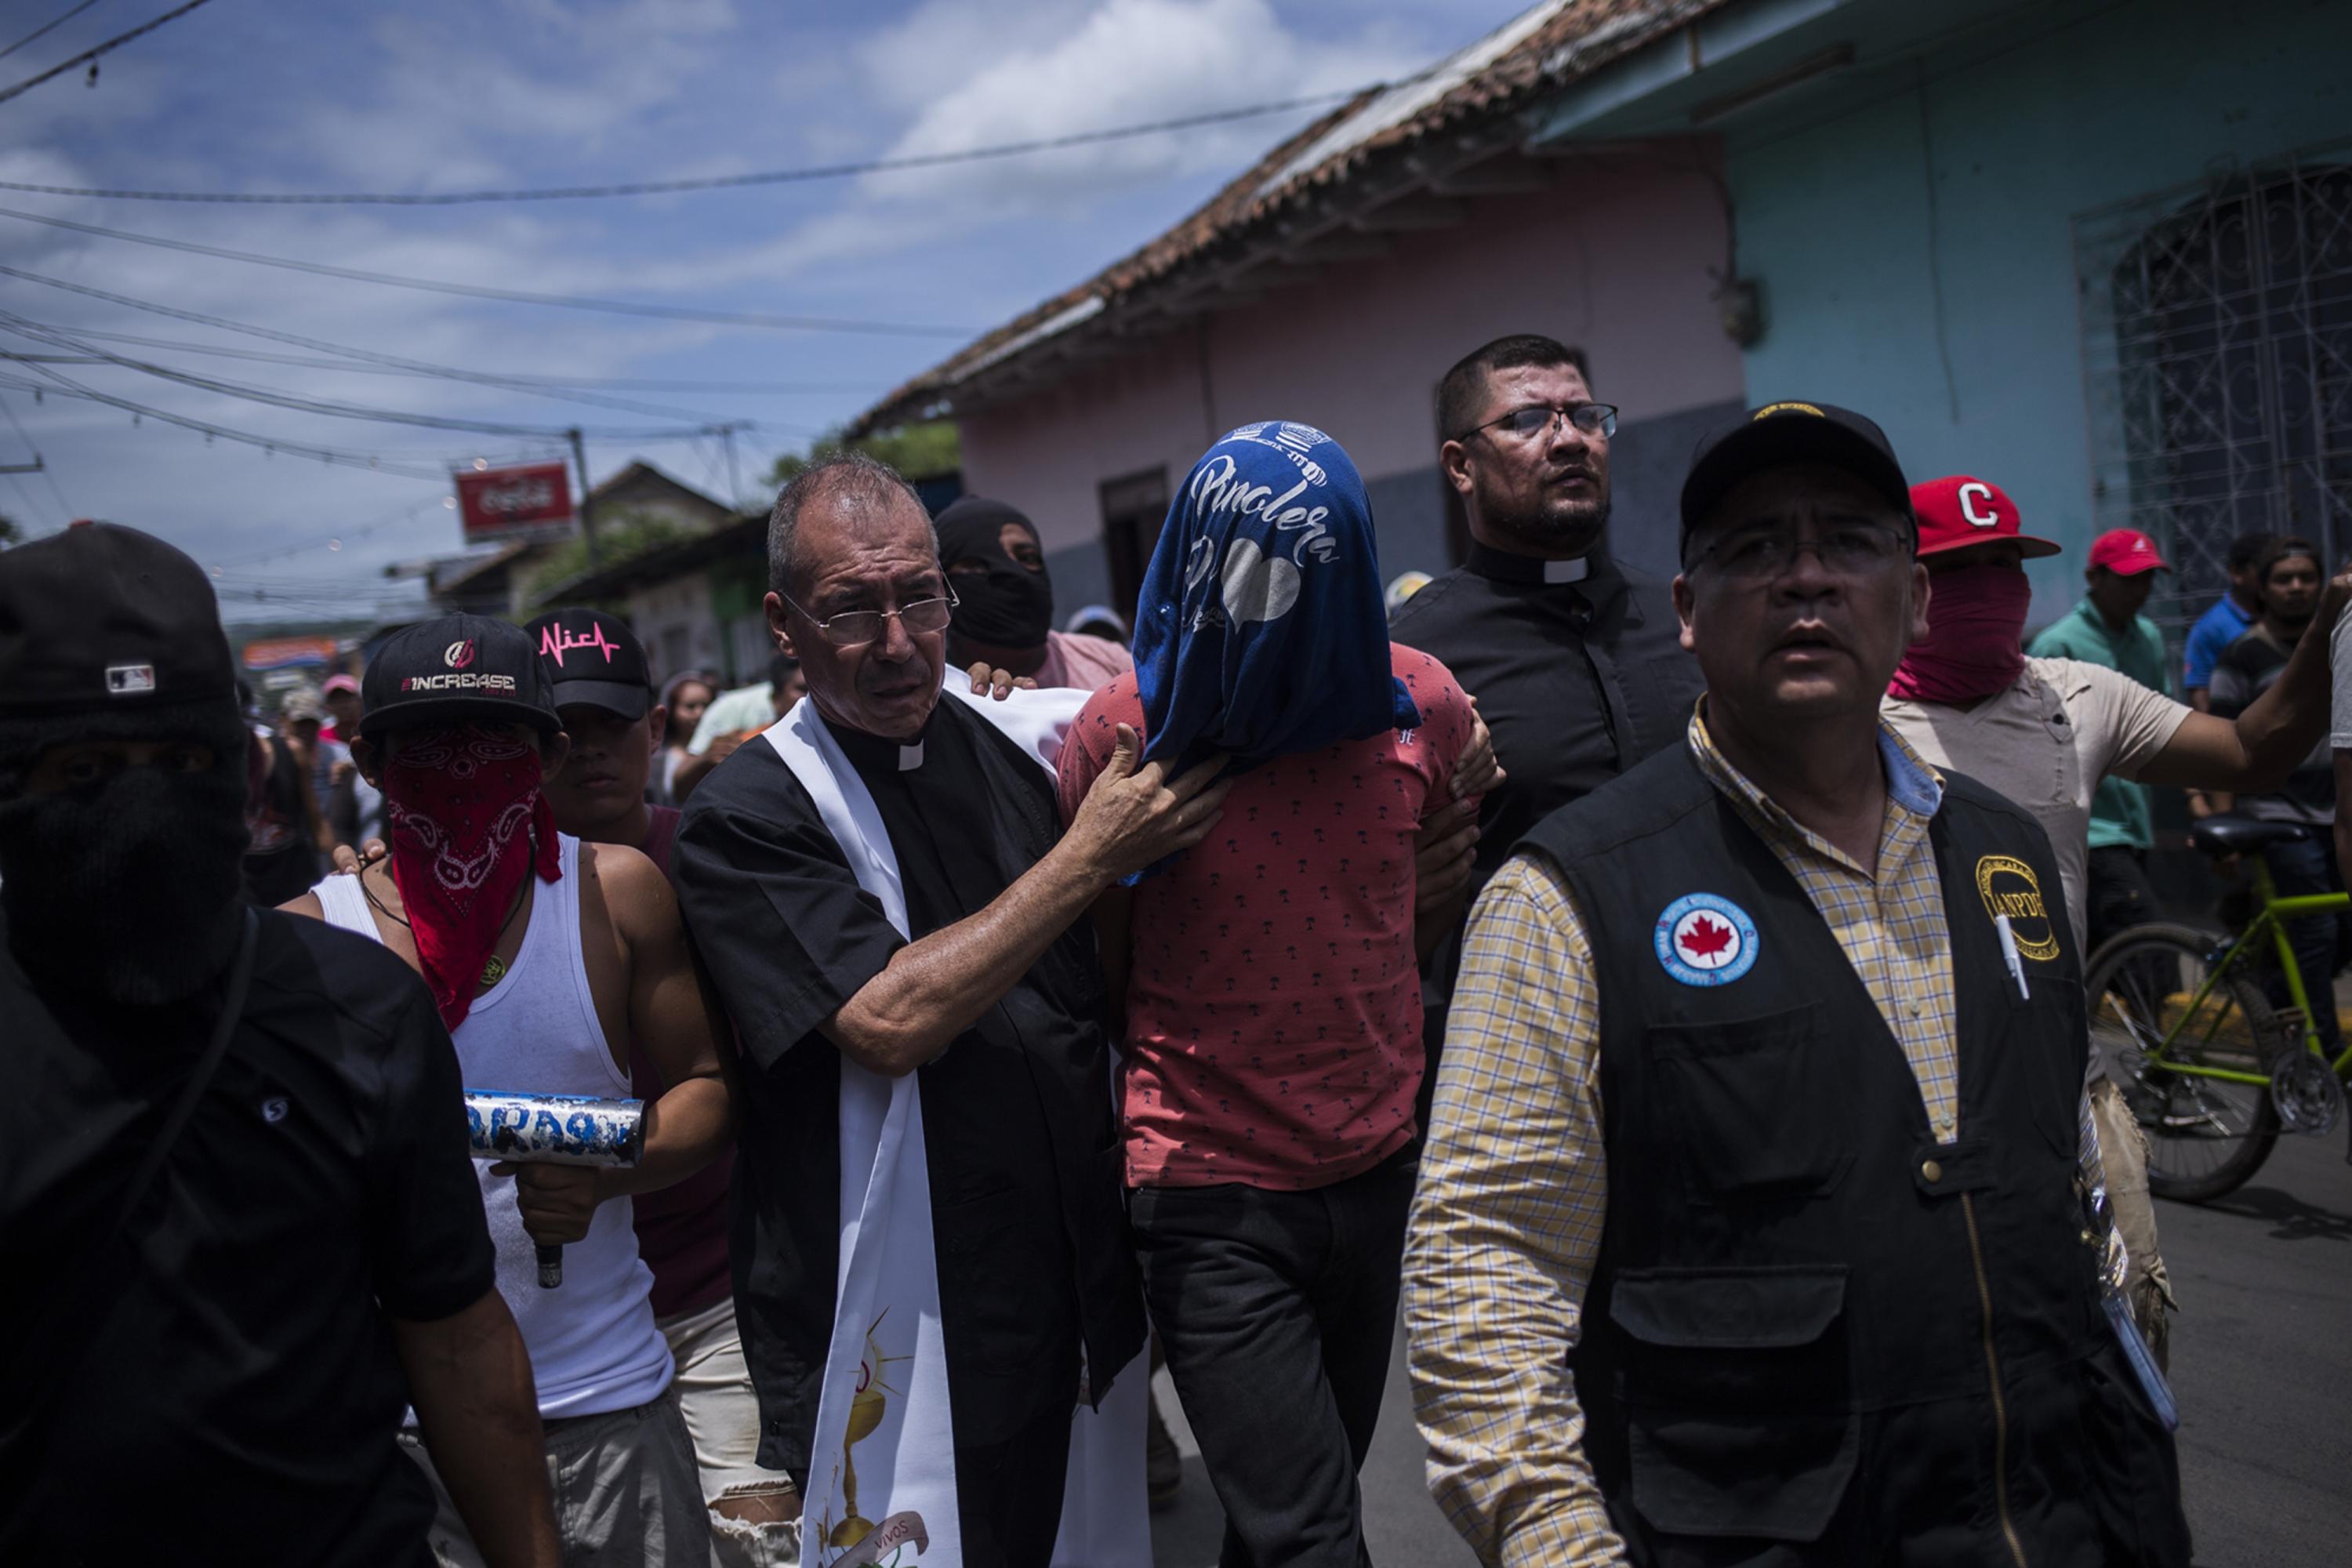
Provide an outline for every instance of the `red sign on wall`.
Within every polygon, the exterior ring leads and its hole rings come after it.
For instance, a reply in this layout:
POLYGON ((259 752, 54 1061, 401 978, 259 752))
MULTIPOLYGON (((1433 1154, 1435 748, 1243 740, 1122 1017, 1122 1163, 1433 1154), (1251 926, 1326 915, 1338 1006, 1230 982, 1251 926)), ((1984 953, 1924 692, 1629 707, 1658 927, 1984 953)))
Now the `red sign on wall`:
POLYGON ((569 490, 569 471, 561 461, 456 473, 455 479, 465 542, 468 545, 556 536, 570 532, 577 523, 569 490))

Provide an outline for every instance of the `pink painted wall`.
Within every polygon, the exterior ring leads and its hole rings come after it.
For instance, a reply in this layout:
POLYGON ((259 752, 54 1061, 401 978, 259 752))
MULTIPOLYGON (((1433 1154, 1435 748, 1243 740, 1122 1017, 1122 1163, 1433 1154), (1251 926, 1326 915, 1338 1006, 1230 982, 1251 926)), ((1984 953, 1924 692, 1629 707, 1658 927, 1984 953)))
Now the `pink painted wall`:
POLYGON ((1133 353, 1082 368, 1034 396, 962 417, 962 466, 968 490, 1020 504, 1038 523, 1050 551, 1099 537, 1099 484, 1164 462, 1172 486, 1215 436, 1247 420, 1283 417, 1318 425, 1345 444, 1369 481, 1427 468, 1435 463, 1434 385, 1447 366, 1480 343, 1510 331, 1540 331, 1586 351, 1597 396, 1620 405, 1626 424, 1742 398, 1742 356, 1722 332, 1711 294, 1725 257, 1725 214, 1714 184, 1695 173, 1657 164, 1612 166, 1597 158, 1563 163, 1552 190, 1472 201, 1470 221, 1444 230, 1395 236, 1388 257, 1326 267, 1321 278, 1155 342, 1133 353))

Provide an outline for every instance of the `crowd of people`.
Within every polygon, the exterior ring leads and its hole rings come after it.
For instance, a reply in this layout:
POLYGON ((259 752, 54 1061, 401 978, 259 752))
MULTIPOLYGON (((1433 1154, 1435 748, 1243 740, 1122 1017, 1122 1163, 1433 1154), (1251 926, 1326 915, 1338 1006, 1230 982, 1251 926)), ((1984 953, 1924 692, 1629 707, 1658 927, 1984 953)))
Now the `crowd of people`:
MULTIPOLYGON (((934 517, 889 468, 851 451, 785 485, 769 520, 766 681, 655 670, 626 621, 593 608, 424 621, 261 723, 200 567, 151 533, 91 523, 0 555, 0 1257, 1 1560, 86 1561, 1140 1568, 1181 1468, 1149 1384, 1164 1363, 1224 1516, 1227 1568, 1369 1563, 1360 1489, 1401 1317, 1432 1493, 1482 1561, 1498 1563, 2189 1563, 2162 1364, 2170 1304, 2137 1123, 2091 1046, 2081 970, 2096 942, 2156 913, 2148 785, 2305 830, 2263 849, 2282 890, 2336 887, 2331 648, 2351 586, 2303 539, 2242 540, 2175 699, 2147 601, 2164 556, 2134 531, 2093 542, 2083 604, 2027 645, 2027 560, 2061 553, 1990 479, 1912 479, 1870 418, 1819 401, 1768 403, 1708 436, 1684 478, 1674 580, 1637 573, 1610 550, 1612 407, 1561 344, 1527 334, 1484 344, 1440 383, 1438 461, 1468 523, 1465 563, 1385 594, 1366 488, 1340 444, 1303 422, 1244 424, 1208 447, 1177 489, 1131 618, 1092 605, 1058 627, 1041 533, 1013 504, 966 497, 934 517), (469 1132, 468 1094, 530 1097, 560 1141, 628 1106, 626 1158, 557 1163, 469 1132)), ((2307 988, 2326 997, 2352 930, 2319 916, 2291 928, 2307 988)))

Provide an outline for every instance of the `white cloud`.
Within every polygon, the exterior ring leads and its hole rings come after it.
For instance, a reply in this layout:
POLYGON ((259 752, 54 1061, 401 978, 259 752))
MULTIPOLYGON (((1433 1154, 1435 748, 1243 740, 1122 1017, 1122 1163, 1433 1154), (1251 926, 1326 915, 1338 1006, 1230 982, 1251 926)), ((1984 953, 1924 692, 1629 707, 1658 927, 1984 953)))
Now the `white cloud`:
MULTIPOLYGON (((1344 90, 1414 68, 1419 58, 1379 34, 1313 39, 1285 26, 1265 0, 1105 0, 1045 39, 1015 38, 981 56, 957 84, 931 100, 890 150, 891 156, 949 152, 1065 135, 1344 90)), ((1177 134, 1102 142, 1028 158, 866 178, 862 193, 876 201, 1063 202, 1129 187, 1138 181, 1237 166, 1259 154, 1274 139, 1267 121, 1246 121, 1177 134)), ((941 5, 933 9, 984 11, 987 7, 941 5)))
MULTIPOLYGON (((729 172, 1052 136, 1352 86, 1409 70, 1501 17, 1462 18, 1393 0, 931 0, 884 20, 869 4, 730 5, 724 0, 413 0, 397 9, 211 7, 110 60, 97 92, 64 80, 12 104, 0 177, 48 184, 194 189, 443 189, 729 172)), ((0 205, 253 251, 494 286, 751 310, 989 325, 1142 241, 1305 115, 935 172, 654 201, 443 209, 152 206, 0 195, 0 205)), ((826 398, 652 392, 628 395, 776 422, 740 442, 746 477, 799 437, 782 429, 842 418, 950 346, 935 340, 787 334, 502 305, 322 279, 0 222, 0 261, 106 289, 417 359, 535 374, 649 374, 854 384, 826 398)), ((46 530, 78 513, 152 527, 210 561, 318 539, 425 503, 418 514, 349 545, 241 567, 231 577, 348 595, 362 610, 385 591, 381 563, 455 549, 457 531, 435 485, 270 457, 89 405, 5 393, 70 499, 69 511, 36 475, 0 487, 0 509, 46 530)), ((545 402, 493 389, 125 348, 214 376, 351 402, 543 426, 655 426, 660 418, 545 402)), ((437 463, 523 443, 299 415, 94 365, 65 374, 148 405, 264 434, 437 463)), ((58 325, 275 350, 273 345, 0 279, 0 308, 58 325)), ((716 449, 651 444, 642 453, 692 484, 711 482, 716 449)), ((591 444, 599 476, 636 454, 618 441, 591 444)), ((0 453, 16 453, 16 433, 0 420, 0 453)), ((1453 0, 1502 12, 1511 0, 1453 0)))

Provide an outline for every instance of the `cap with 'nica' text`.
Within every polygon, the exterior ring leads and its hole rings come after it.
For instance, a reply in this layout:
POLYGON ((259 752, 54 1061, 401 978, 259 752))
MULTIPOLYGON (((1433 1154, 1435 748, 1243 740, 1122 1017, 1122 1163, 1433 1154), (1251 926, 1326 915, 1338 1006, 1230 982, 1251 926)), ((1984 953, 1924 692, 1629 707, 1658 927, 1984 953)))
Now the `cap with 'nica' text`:
POLYGON ((1993 542, 2015 542, 2026 560, 2062 553, 2062 546, 2054 542, 2022 534, 2020 510, 2000 488, 1969 476, 1951 476, 1912 486, 1909 496, 1919 528, 1918 557, 1944 553, 1993 542))
POLYGON ((545 733, 562 728, 529 635, 511 623, 461 613, 405 627, 389 638, 368 666, 362 680, 362 735, 372 740, 391 730, 456 725, 473 721, 529 724, 545 733))
POLYGON ((594 706, 625 720, 642 719, 654 701, 649 672, 642 644, 625 620, 593 609, 568 607, 556 610, 528 623, 524 629, 534 641, 541 671, 552 688, 554 704, 559 710, 578 705, 594 706))
POLYGON ((2102 533, 2092 544, 2088 563, 2095 568, 2104 568, 2119 575, 2137 575, 2169 568, 2151 537, 2138 531, 2119 529, 2102 533))
POLYGON ((236 671, 210 579, 198 564, 180 550, 141 530, 106 522, 79 522, 57 533, 0 553, 0 713, 66 712, 77 710, 124 711, 236 700, 236 671))
POLYGON ((1726 495, 1752 474, 1792 465, 1815 465, 1851 473, 1907 518, 1911 516, 1911 492, 1890 443, 1880 426, 1865 416, 1829 404, 1790 400, 1767 404, 1703 437, 1694 454, 1680 497, 1681 533, 1685 540, 1726 495))

